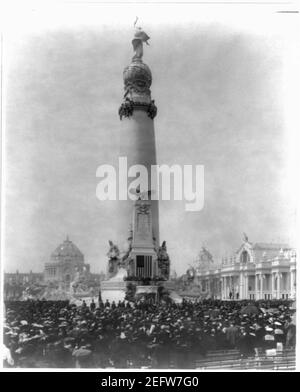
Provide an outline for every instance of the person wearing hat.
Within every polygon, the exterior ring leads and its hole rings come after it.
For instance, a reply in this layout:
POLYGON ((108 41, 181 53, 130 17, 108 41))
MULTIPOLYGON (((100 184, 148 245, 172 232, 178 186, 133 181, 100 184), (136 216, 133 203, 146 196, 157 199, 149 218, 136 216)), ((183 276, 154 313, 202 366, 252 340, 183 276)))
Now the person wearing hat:
POLYGON ((264 344, 265 329, 264 328, 259 321, 258 321, 254 323, 254 324, 251 328, 250 326, 251 332, 255 333, 255 351, 258 355, 259 348, 262 348, 264 344))
POLYGON ((226 339, 229 345, 229 348, 233 349, 236 348, 237 341, 240 335, 240 331, 236 324, 233 322, 231 322, 229 327, 226 330, 226 339))
POLYGON ((242 357, 246 357, 253 356, 255 353, 255 343, 256 341, 254 332, 250 332, 250 327, 246 327, 241 329, 241 335, 239 338, 237 342, 237 346, 240 351, 242 357))
POLYGON ((291 348, 295 347, 296 343, 296 326, 292 321, 290 317, 289 317, 284 327, 286 335, 286 338, 285 345, 287 348, 291 348))
POLYGON ((267 325, 265 328, 264 345, 264 349, 267 350, 276 348, 276 343, 274 335, 274 330, 271 326, 267 325))
POLYGON ((90 304, 90 309, 93 313, 94 312, 96 308, 96 305, 93 298, 90 304))

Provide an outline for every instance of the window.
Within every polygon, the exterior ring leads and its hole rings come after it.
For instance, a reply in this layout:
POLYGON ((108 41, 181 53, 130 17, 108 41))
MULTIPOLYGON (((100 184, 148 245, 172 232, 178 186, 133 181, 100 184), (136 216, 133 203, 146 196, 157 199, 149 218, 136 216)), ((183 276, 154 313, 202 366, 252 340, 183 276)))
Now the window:
POLYGON ((245 249, 241 254, 240 259, 241 263, 246 264, 251 261, 250 260, 249 254, 245 249))

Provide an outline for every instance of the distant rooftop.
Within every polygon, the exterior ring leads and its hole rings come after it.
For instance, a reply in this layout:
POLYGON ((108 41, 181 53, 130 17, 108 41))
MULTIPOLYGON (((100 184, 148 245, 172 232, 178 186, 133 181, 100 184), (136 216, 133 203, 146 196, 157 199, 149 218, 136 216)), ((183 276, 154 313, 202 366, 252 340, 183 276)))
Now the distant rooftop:
POLYGON ((291 248, 288 244, 280 243, 254 243, 253 245, 253 249, 271 250, 278 250, 282 249, 284 250, 291 249, 291 248))

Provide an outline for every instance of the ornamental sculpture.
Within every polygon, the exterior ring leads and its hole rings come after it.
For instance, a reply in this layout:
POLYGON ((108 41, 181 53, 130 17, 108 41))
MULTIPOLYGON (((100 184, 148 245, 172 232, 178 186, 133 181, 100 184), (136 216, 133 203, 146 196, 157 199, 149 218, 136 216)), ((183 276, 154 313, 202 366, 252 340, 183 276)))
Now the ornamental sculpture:
MULTIPOLYGON (((132 41, 133 48, 134 52, 133 61, 141 61, 143 54, 143 42, 149 45, 148 41, 150 38, 142 29, 141 27, 135 27, 135 31, 133 40, 132 41)), ((135 23, 136 25, 137 20, 137 18, 135 23)))
POLYGON ((121 121, 123 117, 127 117, 128 118, 132 116, 135 108, 140 110, 144 110, 151 119, 155 118, 155 117, 157 113, 157 108, 153 100, 152 99, 150 103, 139 102, 133 101, 126 97, 124 102, 122 104, 119 109, 119 116, 121 121))
POLYGON ((122 117, 128 117, 132 116, 133 112, 133 101, 129 100, 129 98, 126 98, 124 102, 122 104, 119 109, 119 116, 121 121, 122 119, 122 117))
POLYGON ((110 247, 108 252, 107 255, 109 259, 108 267, 108 271, 110 276, 114 276, 117 273, 119 264, 119 260, 120 252, 118 247, 111 241, 109 241, 109 245, 110 247))
POLYGON ((128 94, 132 94, 132 93, 145 95, 150 97, 150 87, 152 83, 152 76, 150 68, 146 64, 141 61, 135 61, 125 68, 123 72, 123 77, 125 89, 124 99, 128 94))
POLYGON ((157 255, 158 263, 158 267, 160 271, 160 273, 162 277, 167 279, 169 278, 170 270, 170 259, 168 254, 167 251, 166 241, 163 241, 162 245, 159 248, 157 255))

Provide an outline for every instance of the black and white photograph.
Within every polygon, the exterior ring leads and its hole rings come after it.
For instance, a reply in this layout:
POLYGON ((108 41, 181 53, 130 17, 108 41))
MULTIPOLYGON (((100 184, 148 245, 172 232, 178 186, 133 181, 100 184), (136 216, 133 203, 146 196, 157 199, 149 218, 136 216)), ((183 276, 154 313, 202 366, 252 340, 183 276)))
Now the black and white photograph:
POLYGON ((189 371, 194 373, 212 371, 296 371, 297 268, 299 223, 297 219, 299 116, 299 7, 295 2, 272 3, 130 2, 75 2, 40 5, 34 4, 6 5, 1 30, 1 104, 2 126, 1 225, 1 298, 2 371, 34 371, 43 370, 116 372, 189 371))

